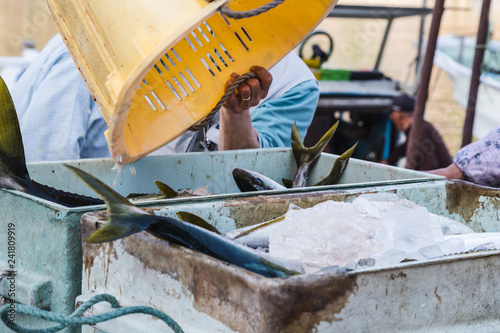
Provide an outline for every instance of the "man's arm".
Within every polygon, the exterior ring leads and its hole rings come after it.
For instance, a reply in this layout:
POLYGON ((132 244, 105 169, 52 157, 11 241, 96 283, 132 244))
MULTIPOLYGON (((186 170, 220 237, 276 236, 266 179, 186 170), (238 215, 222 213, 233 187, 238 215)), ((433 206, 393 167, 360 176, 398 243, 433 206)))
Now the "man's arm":
MULTIPOLYGON (((252 94, 252 107, 242 113, 240 119, 232 116, 233 124, 231 129, 226 125, 230 123, 221 110, 221 126, 225 129, 219 138, 219 149, 231 149, 227 146, 221 148, 221 139, 232 144, 239 142, 238 148, 254 148, 286 147, 291 145, 290 140, 292 126, 295 122, 302 138, 304 138, 315 113, 319 97, 319 89, 317 81, 310 70, 293 50, 268 71, 273 77, 272 86, 264 87, 266 79, 257 73, 263 88, 268 90, 266 99, 254 102, 252 94), (233 140, 228 140, 228 130, 233 136, 233 140)), ((238 92, 245 99, 251 96, 246 94, 244 85, 238 92)), ((237 100, 237 108, 243 100, 237 100)), ((237 148, 233 146, 231 150, 237 148)))
POLYGON ((386 160, 381 162, 381 163, 391 165, 396 165, 396 164, 400 158, 404 157, 406 154, 407 143, 406 141, 400 145, 396 147, 386 160))
MULTIPOLYGON (((260 100, 267 96, 272 80, 271 74, 263 68, 258 66, 252 66, 251 71, 257 75, 257 78, 248 79, 239 86, 236 93, 232 94, 221 109, 220 116, 220 125, 219 148, 221 150, 255 148, 259 148, 259 143, 257 130, 253 127, 250 112, 250 108, 259 104, 260 100)), ((226 84, 226 91, 232 83, 238 79, 239 75, 233 73, 230 80, 226 84)))

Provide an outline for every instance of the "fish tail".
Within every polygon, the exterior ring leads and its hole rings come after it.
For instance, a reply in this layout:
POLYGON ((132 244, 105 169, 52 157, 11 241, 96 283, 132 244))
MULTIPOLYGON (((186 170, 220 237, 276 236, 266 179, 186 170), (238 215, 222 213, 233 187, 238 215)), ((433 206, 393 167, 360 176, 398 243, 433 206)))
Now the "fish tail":
POLYGON ((295 158, 297 165, 298 166, 299 166, 301 162, 301 158, 303 153, 307 148, 304 146, 303 141, 297 128, 296 123, 294 123, 292 128, 291 137, 291 143, 293 154, 295 158))
POLYGON ((306 186, 308 175, 310 170, 314 165, 321 154, 328 144, 336 130, 339 124, 338 120, 323 136, 313 147, 307 148, 304 146, 299 134, 296 126, 293 127, 292 132, 292 149, 297 165, 297 171, 293 181, 294 187, 302 187, 306 186))
POLYGON ((16 111, 13 101, 6 84, 0 76, 0 187, 5 188, 14 189, 26 192, 24 189, 27 183, 31 182, 26 165, 25 157, 21 133, 16 111))
POLYGON ((314 146, 309 148, 305 147, 301 138, 297 127, 295 123, 292 128, 291 140, 292 144, 292 150, 298 167, 302 164, 304 160, 311 161, 315 160, 324 150, 329 143, 338 126, 339 122, 338 120, 323 136, 314 146), (304 155, 309 155, 305 158, 304 155))
POLYGON ((110 241, 125 237, 138 232, 145 230, 153 221, 154 216, 146 213, 131 203, 127 199, 95 177, 80 169, 70 165, 63 164, 68 168, 93 190, 105 201, 108 212, 108 222, 101 228, 92 234, 86 241, 90 243, 97 243, 110 241))
POLYGON ((324 150, 330 141, 338 126, 339 122, 338 120, 323 136, 314 146, 310 148, 311 152, 311 155, 315 156, 319 156, 324 150))
POLYGON ((352 147, 347 150, 335 160, 334 164, 331 171, 329 175, 318 182, 314 186, 328 185, 332 185, 337 183, 342 175, 358 143, 357 141, 352 147))

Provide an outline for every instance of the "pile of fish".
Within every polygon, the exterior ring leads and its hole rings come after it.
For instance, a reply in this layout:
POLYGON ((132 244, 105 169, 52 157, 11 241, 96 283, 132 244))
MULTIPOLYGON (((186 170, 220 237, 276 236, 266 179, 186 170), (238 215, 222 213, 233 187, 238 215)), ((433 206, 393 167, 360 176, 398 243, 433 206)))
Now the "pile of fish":
MULTIPOLYGON (((322 153, 327 146, 338 126, 338 121, 330 129, 319 141, 314 147, 305 147, 295 124, 293 126, 291 136, 292 150, 297 167, 297 170, 293 181, 285 179, 283 179, 283 185, 257 172, 241 168, 235 168, 233 171, 233 177, 240 191, 244 192, 270 190, 285 190, 289 188, 304 187, 307 185, 308 175, 322 153)), ((356 147, 357 143, 346 151, 336 159, 330 173, 324 178, 312 186, 332 185, 337 183, 342 175, 347 166, 348 162, 356 147)))
MULTIPOLYGON (((105 203, 107 207, 107 223, 88 238, 86 242, 106 242, 116 240, 143 231, 160 238, 231 263, 267 277, 285 277, 303 273, 312 273, 328 267, 343 267, 351 269, 369 266, 377 267, 409 260, 424 260, 450 254, 485 249, 500 249, 500 235, 492 233, 477 234, 460 223, 430 214, 426 209, 406 200, 400 200, 393 196, 361 196, 349 204, 329 201, 308 209, 291 206, 287 214, 271 221, 221 234, 213 225, 190 213, 178 212, 178 219, 150 214, 133 204, 141 200, 160 199, 189 195, 212 195, 205 187, 191 191, 175 191, 166 184, 156 181, 161 194, 133 195, 124 197, 96 178, 82 170, 70 165, 65 165, 100 196, 103 200, 66 192, 37 183, 31 179, 26 166, 21 134, 15 108, 5 83, 0 79, 0 188, 18 190, 68 207, 96 205, 105 203)), ((306 186, 308 174, 338 127, 336 123, 315 146, 306 149, 295 125, 292 130, 292 151, 298 167, 293 181, 284 179, 282 185, 260 174, 245 169, 234 169, 233 175, 238 187, 243 191, 278 189, 306 186)), ((339 180, 356 145, 336 159, 331 173, 314 186, 333 184, 339 180)))
POLYGON ((108 222, 89 237, 86 241, 92 243, 98 243, 111 241, 131 235, 138 232, 145 231, 159 238, 185 246, 191 249, 237 265, 259 274, 269 277, 284 277, 299 274, 292 269, 284 267, 266 258, 265 254, 260 254, 249 248, 238 244, 224 237, 210 224, 198 217, 188 213, 179 213, 178 216, 184 220, 150 214, 134 205, 127 199, 96 178, 82 170, 72 166, 65 165, 106 201, 108 222))

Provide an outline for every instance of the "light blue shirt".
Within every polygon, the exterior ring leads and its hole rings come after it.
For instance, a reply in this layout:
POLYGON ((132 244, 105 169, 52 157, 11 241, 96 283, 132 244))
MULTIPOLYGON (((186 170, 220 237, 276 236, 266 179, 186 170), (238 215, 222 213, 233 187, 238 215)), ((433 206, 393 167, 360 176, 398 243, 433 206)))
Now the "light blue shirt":
MULTIPOLYGON (((108 146, 104 135, 107 125, 81 76, 60 35, 56 35, 49 42, 12 88, 11 93, 18 113, 27 162, 78 159, 110 156, 108 146)), ((303 62, 294 54, 290 54, 270 70, 274 77, 270 93, 260 105, 252 110, 252 124, 257 131, 261 148, 290 146, 291 127, 295 121, 303 139, 313 118, 319 96, 318 84, 303 62)), ((184 152, 187 145, 177 145, 171 142, 172 150, 177 153, 184 152)))
POLYGON ((78 159, 109 156, 107 142, 104 135, 107 125, 91 95, 84 81, 60 36, 56 35, 49 42, 12 88, 11 92, 18 114, 27 162, 78 159))
POLYGON ((319 91, 317 82, 313 80, 308 80, 290 89, 278 98, 268 100, 253 110, 251 114, 253 127, 257 130, 261 148, 284 147, 291 147, 291 128, 295 122, 303 141, 306 135, 307 130, 312 121, 316 108, 319 96, 319 91))

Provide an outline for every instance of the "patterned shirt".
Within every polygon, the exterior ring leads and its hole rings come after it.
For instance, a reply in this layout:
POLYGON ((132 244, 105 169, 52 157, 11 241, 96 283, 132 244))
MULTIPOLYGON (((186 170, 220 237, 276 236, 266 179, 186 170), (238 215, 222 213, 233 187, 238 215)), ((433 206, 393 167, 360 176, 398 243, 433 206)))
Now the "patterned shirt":
POLYGON ((474 183, 481 185, 496 187, 500 187, 500 127, 497 127, 481 139, 474 142, 464 147, 455 155, 454 162, 464 175, 465 179, 474 183))

